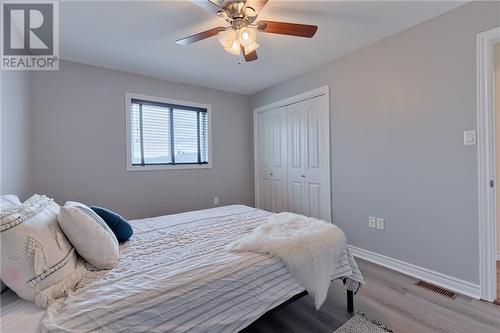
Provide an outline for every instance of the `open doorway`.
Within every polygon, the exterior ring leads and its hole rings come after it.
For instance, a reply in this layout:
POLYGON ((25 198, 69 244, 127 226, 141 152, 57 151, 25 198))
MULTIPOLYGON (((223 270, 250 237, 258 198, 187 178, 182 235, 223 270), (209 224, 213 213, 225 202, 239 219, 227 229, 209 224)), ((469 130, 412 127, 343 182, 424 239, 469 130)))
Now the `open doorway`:
MULTIPOLYGON (((495 129, 495 179, 500 181, 500 42, 498 42, 493 45, 493 66, 494 70, 493 77, 493 89, 495 129)), ((496 281, 496 300, 497 304, 500 304, 500 187, 495 185, 496 209, 496 281)))

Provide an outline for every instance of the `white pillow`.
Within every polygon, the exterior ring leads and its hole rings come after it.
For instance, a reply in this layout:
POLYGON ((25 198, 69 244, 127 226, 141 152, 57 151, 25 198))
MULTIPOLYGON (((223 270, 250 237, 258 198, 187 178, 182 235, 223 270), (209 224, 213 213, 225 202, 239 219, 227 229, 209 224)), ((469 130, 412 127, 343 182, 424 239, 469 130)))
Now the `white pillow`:
POLYGON ((101 217, 84 204, 68 201, 60 210, 58 218, 59 224, 66 235, 77 251, 85 260, 98 269, 111 269, 119 262, 119 244, 114 234, 101 217))
POLYGON ((3 211, 9 209, 15 208, 21 206, 22 204, 19 199, 16 195, 1 195, 0 200, 0 210, 3 211))
MULTIPOLYGON (((8 209, 12 209, 22 205, 22 204, 19 199, 16 195, 2 195, 0 198, 0 211, 3 211, 8 209)), ((0 280, 0 293, 4 291, 7 288, 5 284, 0 280)))
POLYGON ((0 238, 2 246, 1 255, 1 280, 11 289, 24 299, 32 301, 39 292, 57 283, 70 277, 75 271, 77 259, 76 252, 62 232, 57 221, 57 215, 60 207, 51 199, 44 196, 34 195, 21 205, 15 208, 4 210, 0 213, 1 220, 0 225, 0 238))

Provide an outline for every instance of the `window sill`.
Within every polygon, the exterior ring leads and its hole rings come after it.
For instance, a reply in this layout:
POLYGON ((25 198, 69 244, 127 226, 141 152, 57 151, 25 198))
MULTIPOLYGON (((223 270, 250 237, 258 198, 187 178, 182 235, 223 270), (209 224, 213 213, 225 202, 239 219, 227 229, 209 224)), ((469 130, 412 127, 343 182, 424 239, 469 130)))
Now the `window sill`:
POLYGON ((207 164, 197 165, 198 164, 180 165, 153 165, 139 166, 127 165, 127 172, 146 171, 154 171, 177 170, 187 170, 204 169, 208 169, 212 168, 211 162, 207 164))

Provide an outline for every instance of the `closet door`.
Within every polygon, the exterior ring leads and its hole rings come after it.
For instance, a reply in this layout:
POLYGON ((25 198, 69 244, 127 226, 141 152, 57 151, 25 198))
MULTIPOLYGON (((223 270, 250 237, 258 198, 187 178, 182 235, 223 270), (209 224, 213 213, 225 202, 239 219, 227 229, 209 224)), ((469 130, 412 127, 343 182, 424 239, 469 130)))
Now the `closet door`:
POLYGON ((259 166, 258 178, 259 186, 259 200, 258 207, 273 212, 287 211, 287 160, 286 156, 287 152, 286 147, 286 108, 284 107, 261 113, 258 116, 259 127, 258 140, 259 166))
POLYGON ((300 102, 287 106, 287 136, 288 148, 287 152, 288 164, 288 211, 303 215, 307 215, 306 196, 305 168, 304 163, 305 149, 306 145, 305 138, 305 114, 303 111, 303 106, 300 102))
POLYGON ((272 153, 271 154, 271 168, 270 172, 271 186, 271 211, 276 212, 282 212, 287 210, 287 141, 286 107, 281 108, 270 111, 271 138, 270 143, 272 153))
POLYGON ((269 121, 270 117, 268 112, 263 112, 258 115, 258 137, 257 141, 258 147, 258 173, 257 171, 258 183, 259 199, 256 204, 258 208, 269 211, 272 210, 271 200, 272 196, 271 189, 271 157, 272 151, 271 147, 268 143, 271 139, 270 131, 271 127, 269 121))
POLYGON ((288 106, 287 110, 288 154, 288 206, 290 211, 324 220, 331 221, 331 202, 329 168, 330 157, 328 100, 325 95, 302 101, 288 106))

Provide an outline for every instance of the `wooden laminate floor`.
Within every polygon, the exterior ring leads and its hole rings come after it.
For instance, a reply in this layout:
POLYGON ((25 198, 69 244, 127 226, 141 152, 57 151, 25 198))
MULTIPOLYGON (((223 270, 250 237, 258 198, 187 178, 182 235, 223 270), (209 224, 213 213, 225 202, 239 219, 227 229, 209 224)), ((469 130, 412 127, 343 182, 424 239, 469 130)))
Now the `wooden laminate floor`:
MULTIPOLYGON (((459 295, 454 300, 434 293, 414 285, 415 279, 371 263, 358 259, 359 266, 365 278, 367 285, 354 298, 355 310, 365 313, 369 318, 379 320, 397 333, 431 333, 435 332, 444 333, 448 332, 459 333, 500 333, 500 306, 459 295)), ((328 297, 320 311, 316 312, 309 295, 291 304, 267 314, 247 328, 243 332, 321 332, 330 333, 347 321, 351 316, 345 309, 346 296, 344 287, 338 281, 332 283, 328 297)))

